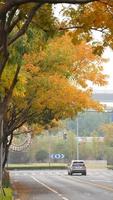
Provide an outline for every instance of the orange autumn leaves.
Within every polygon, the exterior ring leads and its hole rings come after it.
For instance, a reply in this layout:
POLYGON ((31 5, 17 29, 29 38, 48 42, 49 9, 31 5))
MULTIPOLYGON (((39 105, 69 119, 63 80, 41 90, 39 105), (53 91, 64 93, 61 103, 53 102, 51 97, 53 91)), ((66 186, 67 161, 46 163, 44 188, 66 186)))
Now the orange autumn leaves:
POLYGON ((79 5, 77 9, 71 8, 65 9, 64 11, 64 15, 69 17, 69 18, 68 22, 65 22, 65 26, 72 27, 82 27, 80 28, 75 28, 73 36, 73 41, 76 43, 82 41, 83 39, 87 41, 87 42, 92 41, 93 36, 95 36, 91 33, 97 31, 98 34, 102 36, 100 40, 100 36, 98 39, 93 39, 95 40, 94 49, 93 49, 95 54, 101 55, 104 51, 104 49, 108 46, 112 48, 113 49, 113 5, 113 1, 111 0, 99 0, 98 1, 94 1, 94 2, 89 4, 85 4, 80 6, 79 5))
POLYGON ((32 101, 33 109, 37 109, 37 112, 42 112, 46 108, 50 109, 54 114, 54 118, 63 118, 71 116, 76 115, 79 111, 92 108, 99 110, 103 107, 91 99, 91 90, 88 86, 88 80, 95 84, 102 85, 106 84, 105 76, 102 72, 103 68, 101 67, 103 60, 99 56, 93 55, 91 46, 83 42, 80 44, 75 46, 72 42, 71 36, 68 33, 63 36, 59 37, 49 40, 45 48, 42 49, 38 52, 30 52, 30 54, 24 55, 25 63, 24 67, 25 67, 27 83, 25 100, 28 95, 32 96, 34 90, 35 96, 32 101))
POLYGON ((93 54, 91 46, 83 42, 80 44, 75 46, 72 42, 72 39, 69 34, 65 34, 65 35, 61 37, 57 37, 54 39, 50 40, 47 44, 45 49, 38 52, 32 53, 28 55, 25 55, 25 59, 27 63, 25 67, 31 67, 31 72, 32 70, 32 65, 36 66, 36 69, 39 69, 44 72, 55 73, 66 77, 73 76, 73 79, 74 77, 76 83, 81 85, 83 87, 87 87, 87 80, 91 81, 95 84, 102 85, 106 84, 106 75, 103 74, 103 61, 105 60, 98 56, 93 54))
POLYGON ((71 117, 76 114, 77 114, 77 112, 82 110, 87 109, 92 107, 96 109, 99 109, 99 105, 95 102, 91 100, 91 94, 89 91, 85 92, 83 92, 80 90, 69 84, 68 80, 62 77, 62 78, 57 75, 48 76, 47 74, 43 76, 42 76, 38 79, 39 83, 37 83, 37 92, 36 99, 33 100, 33 105, 34 109, 37 109, 38 107, 38 113, 40 110, 40 112, 46 108, 47 108, 53 111, 55 118, 60 118, 71 117))

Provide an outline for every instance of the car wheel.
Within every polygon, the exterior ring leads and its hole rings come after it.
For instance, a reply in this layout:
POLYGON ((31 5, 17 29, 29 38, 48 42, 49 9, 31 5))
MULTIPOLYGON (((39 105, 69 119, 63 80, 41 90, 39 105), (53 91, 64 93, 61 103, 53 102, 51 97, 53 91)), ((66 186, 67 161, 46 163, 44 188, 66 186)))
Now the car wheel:
POLYGON ((82 175, 86 176, 86 172, 83 172, 82 175))

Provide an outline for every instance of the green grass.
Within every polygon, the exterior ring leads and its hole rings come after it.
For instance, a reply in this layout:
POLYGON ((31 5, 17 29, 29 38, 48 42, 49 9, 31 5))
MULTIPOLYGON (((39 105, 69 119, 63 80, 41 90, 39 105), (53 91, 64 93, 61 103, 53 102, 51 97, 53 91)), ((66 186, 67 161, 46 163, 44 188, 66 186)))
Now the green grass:
POLYGON ((12 188, 4 188, 4 190, 6 195, 5 197, 2 191, 0 191, 0 200, 12 200, 13 193, 11 189, 12 188))
POLYGON ((23 166, 35 166, 40 167, 41 166, 45 167, 50 165, 51 166, 65 166, 68 164, 62 163, 49 163, 51 164, 47 163, 32 163, 30 164, 9 164, 8 167, 12 167, 23 166))
POLYGON ((49 163, 51 164, 47 163, 34 163, 32 164, 10 164, 8 165, 8 169, 63 169, 67 168, 67 164, 63 163, 49 163))
POLYGON ((108 165, 107 167, 108 169, 112 169, 113 171, 113 165, 108 165))
MULTIPOLYGON (((15 169, 19 170, 20 169, 27 170, 28 168, 28 170, 32 169, 30 170, 35 169, 67 169, 67 166, 69 166, 65 163, 49 163, 51 164, 47 163, 33 163, 29 164, 10 164, 8 165, 8 169, 13 169, 11 170, 15 169)), ((94 169, 98 168, 102 169, 103 168, 107 168, 107 165, 103 164, 94 163, 94 162, 92 163, 86 163, 86 167, 89 168, 94 169)))

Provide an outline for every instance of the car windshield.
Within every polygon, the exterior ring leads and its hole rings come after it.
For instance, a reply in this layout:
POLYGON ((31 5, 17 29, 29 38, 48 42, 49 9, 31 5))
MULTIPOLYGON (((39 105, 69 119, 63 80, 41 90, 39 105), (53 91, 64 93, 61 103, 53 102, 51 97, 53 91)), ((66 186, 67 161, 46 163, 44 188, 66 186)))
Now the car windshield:
POLYGON ((84 166, 86 165, 82 162, 75 162, 71 165, 74 166, 84 166))

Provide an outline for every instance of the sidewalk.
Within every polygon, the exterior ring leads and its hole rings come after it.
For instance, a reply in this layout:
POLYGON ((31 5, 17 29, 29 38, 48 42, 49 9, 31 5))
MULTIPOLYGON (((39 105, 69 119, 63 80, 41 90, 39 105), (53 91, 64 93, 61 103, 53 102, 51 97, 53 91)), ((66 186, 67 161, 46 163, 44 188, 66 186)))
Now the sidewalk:
POLYGON ((17 190, 18 186, 18 183, 14 183, 11 179, 11 184, 13 192, 13 196, 12 200, 21 200, 19 197, 19 195, 17 191, 19 190, 17 190))
POLYGON ((30 190, 23 185, 18 182, 11 180, 11 182, 13 193, 13 200, 27 200, 28 198, 28 191, 30 190))

